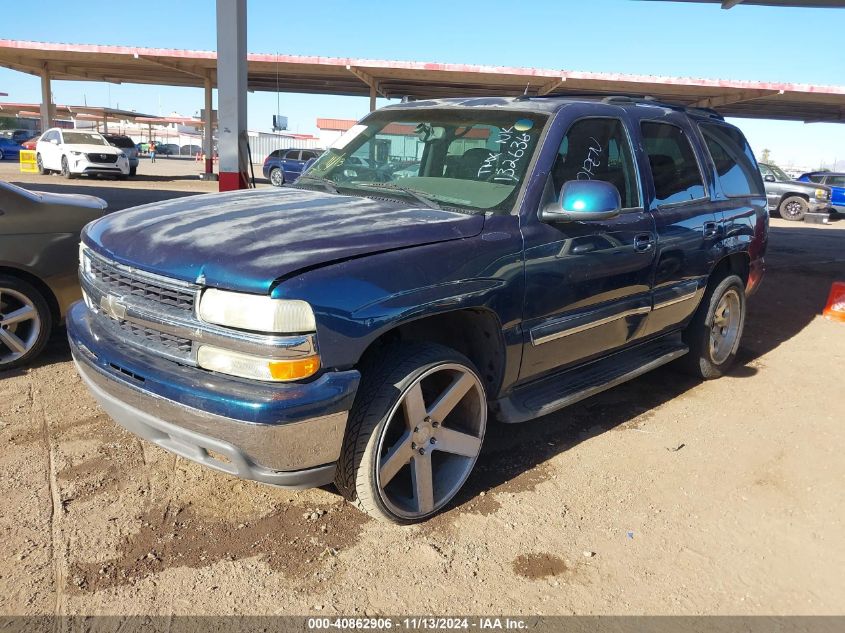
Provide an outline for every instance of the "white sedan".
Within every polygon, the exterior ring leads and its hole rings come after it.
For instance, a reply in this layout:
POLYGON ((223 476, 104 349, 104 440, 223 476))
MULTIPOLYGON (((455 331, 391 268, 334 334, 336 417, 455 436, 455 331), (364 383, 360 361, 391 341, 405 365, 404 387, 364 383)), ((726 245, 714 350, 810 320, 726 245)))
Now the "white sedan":
POLYGON ((110 145, 102 135, 96 132, 53 128, 46 131, 39 139, 36 145, 36 159, 40 174, 47 174, 57 171, 67 178, 73 178, 79 175, 111 174, 123 180, 130 174, 130 168, 127 156, 119 149, 110 145))

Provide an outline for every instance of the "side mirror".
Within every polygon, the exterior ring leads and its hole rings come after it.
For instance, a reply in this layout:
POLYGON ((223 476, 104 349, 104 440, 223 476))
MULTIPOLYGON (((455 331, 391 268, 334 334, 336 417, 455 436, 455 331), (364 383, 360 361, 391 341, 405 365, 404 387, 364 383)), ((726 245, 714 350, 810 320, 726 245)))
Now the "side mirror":
POLYGON ((772 175, 765 175, 764 177, 764 181, 767 182, 776 182, 776 180, 774 176, 772 175))
POLYGON ((560 201, 548 204, 541 210, 540 219, 547 223, 579 221, 593 221, 610 219, 619 215, 621 208, 621 201, 618 189, 608 182, 595 180, 575 180, 564 183, 561 193, 560 201))

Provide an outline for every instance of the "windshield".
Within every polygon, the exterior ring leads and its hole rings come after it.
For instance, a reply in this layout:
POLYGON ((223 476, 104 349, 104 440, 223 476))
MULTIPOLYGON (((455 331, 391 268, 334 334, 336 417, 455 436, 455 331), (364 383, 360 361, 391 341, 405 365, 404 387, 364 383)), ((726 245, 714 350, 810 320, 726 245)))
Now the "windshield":
POLYGON ((789 181, 794 180, 790 177, 783 171, 778 167, 774 165, 770 165, 769 167, 775 177, 779 181, 789 181))
POLYGON ((82 144, 105 145, 109 145, 101 135, 95 133, 73 132, 62 132, 63 143, 68 144, 82 144))
POLYGON ((534 154, 547 116, 539 113, 485 110, 470 108, 433 110, 421 109, 384 110, 372 115, 349 130, 309 168, 299 183, 303 185, 334 187, 367 195, 399 196, 415 203, 426 200, 433 206, 454 207, 474 211, 511 211, 534 154))

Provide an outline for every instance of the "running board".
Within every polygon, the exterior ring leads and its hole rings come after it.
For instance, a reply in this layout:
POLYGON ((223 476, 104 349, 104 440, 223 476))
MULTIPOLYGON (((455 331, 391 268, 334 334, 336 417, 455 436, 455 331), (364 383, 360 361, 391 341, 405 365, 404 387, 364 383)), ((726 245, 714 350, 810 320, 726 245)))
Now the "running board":
POLYGON ((517 423, 527 421, 556 411, 637 377, 685 355, 689 350, 677 335, 635 347, 569 370, 549 376, 519 387, 509 396, 492 403, 491 408, 499 420, 506 423, 517 423))

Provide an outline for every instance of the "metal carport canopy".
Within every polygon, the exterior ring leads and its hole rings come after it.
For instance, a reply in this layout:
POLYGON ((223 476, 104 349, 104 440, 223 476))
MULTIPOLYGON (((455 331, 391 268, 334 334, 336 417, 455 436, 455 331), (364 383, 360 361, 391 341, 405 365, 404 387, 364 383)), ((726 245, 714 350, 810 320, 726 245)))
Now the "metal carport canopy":
MULTIPOLYGON (((436 97, 488 95, 519 95, 528 88, 528 94, 602 94, 647 95, 678 104, 713 108, 727 116, 765 118, 814 122, 845 122, 845 87, 786 83, 691 78, 457 64, 263 54, 248 54, 248 85, 250 90, 342 95, 369 96, 373 86, 379 95, 392 98, 410 97, 418 99, 436 97)), ((207 77, 216 83, 216 52, 0 40, 0 66, 40 76, 47 71, 52 79, 202 87, 207 77)))

